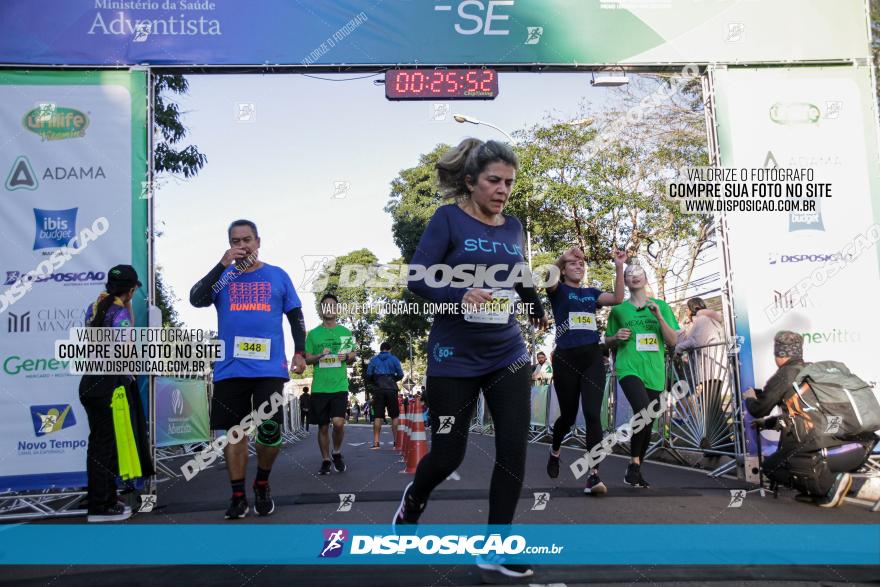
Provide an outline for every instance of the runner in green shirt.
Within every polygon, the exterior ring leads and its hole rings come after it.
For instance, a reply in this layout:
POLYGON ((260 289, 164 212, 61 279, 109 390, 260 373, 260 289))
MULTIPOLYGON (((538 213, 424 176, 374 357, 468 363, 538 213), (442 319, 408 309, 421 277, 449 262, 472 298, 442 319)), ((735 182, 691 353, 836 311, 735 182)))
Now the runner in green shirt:
POLYGON ((322 457, 322 464, 318 474, 324 475, 329 474, 332 466, 338 472, 342 472, 346 469, 341 453, 344 436, 345 413, 348 405, 349 388, 347 366, 355 360, 354 342, 352 332, 345 327, 337 324, 339 305, 338 299, 333 294, 325 294, 320 300, 320 312, 322 319, 322 324, 308 333, 305 343, 306 364, 315 365, 311 389, 310 414, 310 421, 319 425, 318 443, 322 457), (329 430, 331 419, 333 426, 333 444, 332 461, 329 447, 329 430))
POLYGON ((659 402, 659 397, 665 387, 665 346, 674 347, 677 341, 679 325, 669 305, 660 299, 649 298, 645 290, 648 280, 645 272, 636 259, 625 270, 624 277, 630 296, 628 300, 612 308, 608 319, 605 340, 609 347, 616 349, 615 366, 618 380, 635 414, 644 410, 646 425, 631 437, 631 460, 623 482, 636 487, 650 487, 641 474, 640 465, 646 454, 650 439, 655 414, 661 412, 666 406, 652 405, 659 402))

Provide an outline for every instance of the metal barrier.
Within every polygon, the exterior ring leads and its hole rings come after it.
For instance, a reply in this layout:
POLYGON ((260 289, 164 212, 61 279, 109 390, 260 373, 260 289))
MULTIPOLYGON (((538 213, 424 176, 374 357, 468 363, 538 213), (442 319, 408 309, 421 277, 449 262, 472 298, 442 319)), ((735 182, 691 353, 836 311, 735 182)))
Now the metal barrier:
MULTIPOLYGON (((670 393, 666 409, 661 417, 656 420, 647 458, 665 452, 680 464, 691 467, 695 466, 694 460, 685 458, 685 453, 696 453, 708 457, 726 459, 707 475, 716 477, 743 466, 745 458, 745 436, 740 392, 735 384, 731 356, 737 350, 726 342, 693 348, 680 357, 667 356, 667 388, 679 381, 687 382, 690 392, 676 402, 670 393)), ((540 402, 540 407, 533 405, 528 437, 530 443, 548 443, 552 437, 552 385, 532 387, 532 400, 540 402)), ((630 421, 627 405, 619 403, 619 397, 623 395, 618 385, 613 358, 606 373, 603 401, 604 405, 603 432, 607 434, 630 421)), ((493 434, 493 428, 483 396, 480 395, 470 431, 484 434, 493 434)), ((585 447, 585 428, 578 424, 566 435, 563 444, 585 447)), ((629 443, 621 443, 615 449, 628 455, 629 443)))
POLYGON ((721 462, 708 475, 713 477, 722 475, 735 469, 744 462, 745 448, 745 437, 740 394, 735 384, 731 366, 731 355, 734 351, 729 343, 722 342, 692 348, 679 357, 667 356, 667 371, 669 387, 682 380, 688 384, 690 391, 686 396, 674 402, 671 394, 667 413, 662 417, 661 438, 651 449, 651 453, 662 449, 684 464, 692 465, 681 453, 697 453, 709 458, 727 458, 727 462, 721 462))

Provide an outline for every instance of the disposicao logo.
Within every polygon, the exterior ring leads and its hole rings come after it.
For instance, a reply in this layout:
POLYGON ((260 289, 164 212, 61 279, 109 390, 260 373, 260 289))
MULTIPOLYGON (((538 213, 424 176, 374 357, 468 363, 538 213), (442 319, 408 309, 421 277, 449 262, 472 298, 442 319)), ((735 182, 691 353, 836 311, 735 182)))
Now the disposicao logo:
POLYGON ((344 549, 344 543, 348 536, 347 530, 336 528, 338 529, 323 529, 324 539, 322 550, 319 554, 319 558, 332 558, 339 557, 342 553, 344 549))
POLYGON ((60 404, 56 405, 38 405, 30 407, 33 423, 35 435, 39 437, 56 432, 75 425, 76 421, 69 404, 60 404))
POLYGON ((44 105, 28 111, 23 120, 24 127, 28 130, 37 134, 44 140, 58 140, 83 137, 86 129, 89 125, 89 119, 86 114, 75 109, 51 105, 47 107, 44 105))

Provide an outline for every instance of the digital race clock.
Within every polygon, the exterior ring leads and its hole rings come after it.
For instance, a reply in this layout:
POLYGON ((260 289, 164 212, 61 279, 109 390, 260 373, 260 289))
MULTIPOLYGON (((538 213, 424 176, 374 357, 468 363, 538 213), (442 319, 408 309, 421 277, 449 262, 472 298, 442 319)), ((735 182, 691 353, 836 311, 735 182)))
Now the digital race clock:
POLYGON ((452 69, 396 69, 387 71, 385 75, 386 98, 390 100, 430 99, 441 100, 466 99, 494 99, 498 94, 498 74, 494 69, 472 68, 456 68, 452 69))

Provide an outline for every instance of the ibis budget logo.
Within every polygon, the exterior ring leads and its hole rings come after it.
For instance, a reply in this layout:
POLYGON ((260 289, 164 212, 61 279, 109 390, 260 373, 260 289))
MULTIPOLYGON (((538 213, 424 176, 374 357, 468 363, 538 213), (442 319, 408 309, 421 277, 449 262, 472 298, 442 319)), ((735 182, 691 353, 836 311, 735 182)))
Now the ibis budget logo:
POLYGON ((23 120, 23 124, 26 129, 40 136, 45 141, 84 137, 86 129, 89 125, 89 119, 86 114, 76 109, 58 106, 54 104, 43 104, 27 112, 23 120))
POLYGON ((30 406, 35 435, 39 437, 47 435, 75 425, 76 421, 70 404, 58 404, 56 405, 40 405, 30 406))

